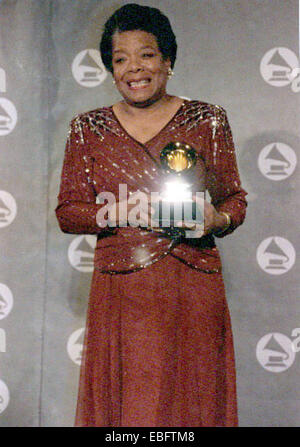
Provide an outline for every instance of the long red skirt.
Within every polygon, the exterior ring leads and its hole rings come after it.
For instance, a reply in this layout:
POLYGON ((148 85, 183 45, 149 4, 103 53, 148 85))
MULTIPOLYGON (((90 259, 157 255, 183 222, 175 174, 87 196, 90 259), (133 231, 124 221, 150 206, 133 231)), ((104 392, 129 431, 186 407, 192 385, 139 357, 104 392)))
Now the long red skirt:
POLYGON ((75 426, 155 427, 237 426, 236 386, 233 344, 230 319, 221 273, 204 273, 192 269, 171 256, 167 257, 136 273, 111 275, 94 271, 88 311, 75 426))

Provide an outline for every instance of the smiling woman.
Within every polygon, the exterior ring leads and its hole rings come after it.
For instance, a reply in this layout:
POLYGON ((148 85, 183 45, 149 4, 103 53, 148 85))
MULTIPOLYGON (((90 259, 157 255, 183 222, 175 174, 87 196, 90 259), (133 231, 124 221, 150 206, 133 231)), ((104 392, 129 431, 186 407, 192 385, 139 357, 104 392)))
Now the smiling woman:
MULTIPOLYGON (((197 100, 189 101, 167 93, 167 83, 175 63, 177 43, 169 21, 157 8, 128 4, 115 12, 106 24, 100 44, 102 60, 110 72, 123 99, 109 107, 102 107, 76 116, 72 122, 67 142, 60 190, 56 212, 61 229, 68 233, 97 234, 94 262, 94 270, 87 317, 76 419, 76 426, 151 427, 237 426, 237 416, 234 354, 230 318, 224 290, 220 256, 215 243, 215 236, 222 237, 230 233, 243 222, 247 203, 239 178, 232 136, 226 113, 222 107, 197 100), (150 203, 151 193, 160 191, 165 181, 161 159, 164 148, 172 146, 190 148, 195 157, 189 173, 193 180, 189 186, 195 197, 205 188, 210 192, 211 202, 204 201, 204 232, 193 231, 194 239, 187 237, 177 228, 160 228, 130 225, 129 218, 122 213, 124 202, 130 207, 135 193, 142 192, 150 203), (115 226, 97 224, 97 216, 106 204, 95 199, 104 193, 114 196, 115 226), (128 196, 120 198, 119 190, 125 185, 128 196)), ((147 225, 151 217, 146 208, 147 225)), ((186 160, 181 160, 182 166, 186 167, 186 160)))

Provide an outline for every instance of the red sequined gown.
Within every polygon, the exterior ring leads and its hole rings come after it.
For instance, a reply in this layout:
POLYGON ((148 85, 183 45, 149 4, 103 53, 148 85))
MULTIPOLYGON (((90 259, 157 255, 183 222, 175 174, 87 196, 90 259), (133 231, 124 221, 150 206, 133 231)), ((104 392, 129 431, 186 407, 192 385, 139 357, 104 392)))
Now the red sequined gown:
POLYGON ((159 427, 237 426, 236 384, 232 332, 222 276, 220 257, 212 235, 197 239, 172 239, 159 233, 131 227, 102 229, 96 223, 96 213, 103 205, 96 203, 96 196, 103 191, 110 191, 118 198, 119 184, 127 185, 129 194, 138 190, 148 193, 160 190, 160 150, 171 141, 185 142, 197 151, 199 161, 204 161, 206 186, 216 210, 231 213, 231 224, 222 237, 231 232, 244 221, 246 206, 245 193, 240 183, 231 131, 224 108, 198 101, 185 100, 177 112, 165 127, 153 138, 145 144, 139 143, 124 130, 114 114, 111 106, 78 115, 72 120, 67 142, 56 214, 62 231, 77 234, 93 234, 97 236, 94 260, 94 269, 88 309, 75 426, 159 427))

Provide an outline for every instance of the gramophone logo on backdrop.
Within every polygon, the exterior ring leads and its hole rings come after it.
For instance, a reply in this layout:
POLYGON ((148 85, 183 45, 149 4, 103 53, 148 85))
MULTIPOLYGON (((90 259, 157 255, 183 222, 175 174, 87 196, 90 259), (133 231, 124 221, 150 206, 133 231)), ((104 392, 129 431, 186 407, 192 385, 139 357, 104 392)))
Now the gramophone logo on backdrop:
POLYGON ((17 111, 13 103, 9 100, 5 98, 0 98, 0 136, 4 136, 10 133, 15 128, 17 121, 17 111))
POLYGON ((8 315, 11 311, 13 306, 13 297, 12 293, 8 287, 4 284, 0 283, 0 320, 3 319, 8 316, 8 315))
POLYGON ((67 351, 70 358, 75 364, 80 365, 81 363, 82 355, 82 351, 84 339, 84 334, 85 328, 80 328, 72 333, 69 338, 67 344, 67 351))
POLYGON ((16 202, 13 196, 9 193, 5 191, 0 191, 0 228, 3 227, 10 225, 15 218, 17 213, 17 207, 16 202))
POLYGON ((100 52, 94 49, 87 49, 77 54, 73 61, 72 66, 72 72, 75 79, 81 86, 90 88, 95 87, 99 85, 104 81, 107 76, 107 72, 105 68, 101 59, 100 52))
POLYGON ((293 363, 295 358, 295 351, 293 347, 292 341, 285 335, 280 333, 269 333, 262 337, 257 344, 256 351, 256 356, 258 361, 264 369, 269 370, 267 371, 278 373, 284 371, 290 367, 293 363))
POLYGON ((95 249, 97 239, 96 236, 88 235, 82 235, 84 236, 79 236, 74 239, 71 243, 68 250, 68 255, 69 261, 74 268, 82 272, 92 272, 93 270, 94 249, 95 249))
POLYGON ((275 87, 283 87, 292 84, 292 91, 299 92, 299 62, 295 53, 289 49, 284 47, 277 47, 268 51, 263 57, 260 64, 260 71, 263 78, 267 83, 275 87))
POLYGON ((284 180, 290 176, 294 172, 297 162, 297 158, 295 153, 293 149, 287 145, 283 143, 278 142, 274 142, 269 144, 262 149, 258 158, 258 165, 259 169, 264 176, 271 180, 277 181, 284 180))
POLYGON ((0 414, 7 408, 9 401, 9 391, 7 386, 1 379, 0 382, 0 414))
POLYGON ((285 273, 292 268, 295 262, 296 256, 295 250, 292 244, 286 239, 277 236, 273 236, 268 238, 261 242, 257 250, 257 261, 261 268, 267 273, 275 275, 280 275, 285 273))

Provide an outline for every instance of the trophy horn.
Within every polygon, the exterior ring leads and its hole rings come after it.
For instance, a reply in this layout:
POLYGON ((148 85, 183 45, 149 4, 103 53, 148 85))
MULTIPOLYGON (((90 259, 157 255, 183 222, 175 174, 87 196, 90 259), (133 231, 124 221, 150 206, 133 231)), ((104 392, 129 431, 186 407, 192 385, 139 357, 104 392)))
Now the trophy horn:
POLYGON ((161 164, 164 169, 167 173, 175 173, 179 174, 184 173, 191 169, 196 163, 197 159, 197 155, 195 149, 187 144, 179 142, 171 142, 166 146, 164 147, 160 154, 160 158, 161 164))

